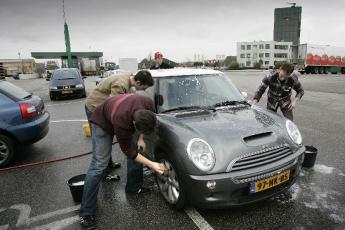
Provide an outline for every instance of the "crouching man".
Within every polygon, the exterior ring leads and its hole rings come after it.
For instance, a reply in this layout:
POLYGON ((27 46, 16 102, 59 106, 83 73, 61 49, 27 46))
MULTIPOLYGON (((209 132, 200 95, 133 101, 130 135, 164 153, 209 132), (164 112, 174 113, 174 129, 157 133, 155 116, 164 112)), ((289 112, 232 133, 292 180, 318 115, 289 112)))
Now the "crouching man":
MULTIPOLYGON (((154 132, 156 124, 156 115, 153 113, 154 109, 154 102, 148 97, 136 94, 122 94, 107 99, 104 103, 97 107, 92 116, 91 120, 93 153, 90 165, 86 175, 80 213, 82 227, 92 230, 95 226, 95 216, 97 199, 100 183, 110 158, 112 150, 112 142, 115 135, 123 152, 129 158, 141 164, 145 165, 154 171, 160 174, 164 174, 165 168, 162 164, 151 161, 140 154, 138 150, 140 148, 145 150, 144 135, 154 132), (134 149, 133 150, 132 137, 136 130, 139 134, 138 145, 138 149, 134 149)), ((127 184, 132 179, 127 177, 127 184)), ((137 188, 137 191, 131 192, 140 192, 141 188, 137 188)))

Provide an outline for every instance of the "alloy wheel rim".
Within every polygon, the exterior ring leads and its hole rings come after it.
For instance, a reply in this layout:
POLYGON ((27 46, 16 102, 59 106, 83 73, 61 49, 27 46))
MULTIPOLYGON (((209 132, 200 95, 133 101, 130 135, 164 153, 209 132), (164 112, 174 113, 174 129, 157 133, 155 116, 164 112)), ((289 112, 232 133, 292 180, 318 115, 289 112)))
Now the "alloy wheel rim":
POLYGON ((165 199, 165 200, 171 204, 174 204, 178 202, 180 195, 180 188, 177 176, 175 171, 171 164, 167 161, 162 159, 161 163, 165 164, 164 165, 169 171, 170 172, 165 175, 158 175, 157 177, 158 185, 160 189, 161 193, 165 199))
POLYGON ((6 143, 0 140, 0 164, 2 164, 8 157, 9 153, 9 149, 6 143))

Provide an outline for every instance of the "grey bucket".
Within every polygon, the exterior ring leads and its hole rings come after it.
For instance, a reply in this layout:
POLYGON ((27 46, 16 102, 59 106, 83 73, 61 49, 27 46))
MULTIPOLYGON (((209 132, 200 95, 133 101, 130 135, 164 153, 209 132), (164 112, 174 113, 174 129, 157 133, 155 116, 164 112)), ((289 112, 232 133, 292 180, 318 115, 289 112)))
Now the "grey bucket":
POLYGON ((303 168, 304 167, 310 168, 313 167, 315 163, 318 150, 315 147, 311 146, 305 146, 306 148, 305 153, 304 160, 302 164, 303 168))
POLYGON ((83 174, 81 175, 75 176, 69 179, 67 183, 70 189, 73 199, 76 203, 80 203, 82 199, 84 185, 85 177, 87 175, 83 174))

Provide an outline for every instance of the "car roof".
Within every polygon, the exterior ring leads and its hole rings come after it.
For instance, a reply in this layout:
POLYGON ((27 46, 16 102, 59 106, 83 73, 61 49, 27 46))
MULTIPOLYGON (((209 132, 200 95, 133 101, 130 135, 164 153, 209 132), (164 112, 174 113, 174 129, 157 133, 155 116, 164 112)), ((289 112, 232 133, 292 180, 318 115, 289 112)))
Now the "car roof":
POLYGON ((218 74, 222 74, 220 73, 222 72, 211 69, 203 69, 185 68, 175 68, 171 69, 166 69, 148 70, 151 73, 152 77, 164 77, 179 76, 198 75, 203 75, 218 74))

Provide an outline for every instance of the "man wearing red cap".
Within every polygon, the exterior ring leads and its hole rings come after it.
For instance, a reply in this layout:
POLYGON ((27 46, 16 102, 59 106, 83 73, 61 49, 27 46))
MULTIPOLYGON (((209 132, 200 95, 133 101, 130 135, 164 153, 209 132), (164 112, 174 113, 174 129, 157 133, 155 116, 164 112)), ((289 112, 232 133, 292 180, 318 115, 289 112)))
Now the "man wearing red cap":
POLYGON ((151 69, 165 69, 174 68, 173 66, 165 62, 164 62, 162 53, 158 52, 157 51, 154 55, 154 61, 150 68, 151 69))

